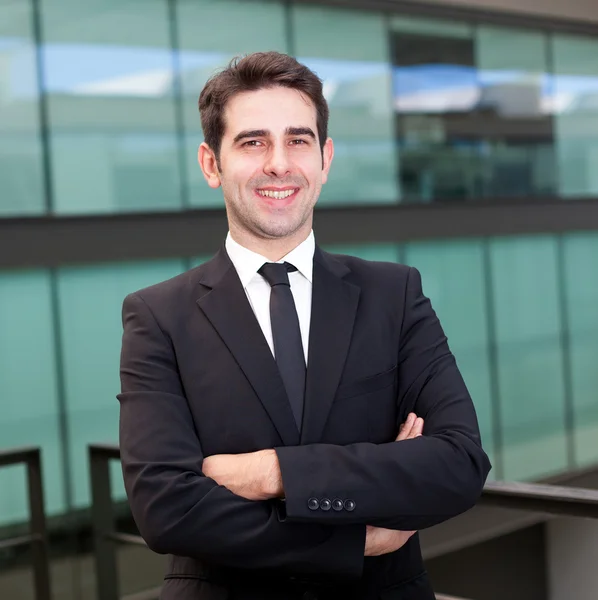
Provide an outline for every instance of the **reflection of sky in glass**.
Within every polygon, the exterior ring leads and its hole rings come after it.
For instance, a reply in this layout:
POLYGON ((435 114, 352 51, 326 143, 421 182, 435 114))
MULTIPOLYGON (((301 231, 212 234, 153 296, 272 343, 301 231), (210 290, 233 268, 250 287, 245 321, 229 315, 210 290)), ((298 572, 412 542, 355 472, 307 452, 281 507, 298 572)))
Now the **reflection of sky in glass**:
POLYGON ((393 92, 396 109, 400 112, 469 112, 476 107, 484 91, 493 88, 500 89, 501 85, 519 84, 538 87, 542 114, 559 113, 580 108, 584 105, 584 95, 586 99, 586 106, 597 106, 594 98, 598 92, 598 77, 584 76, 553 75, 512 70, 479 70, 474 67, 455 65, 437 65, 431 64, 393 68, 393 92))
POLYGON ((312 69, 323 81, 323 93, 328 103, 335 106, 344 105, 349 106, 353 104, 367 104, 372 114, 387 114, 387 104, 390 99, 381 94, 382 89, 378 83, 373 81, 390 77, 391 69, 390 64, 379 61, 350 61, 338 59, 311 57, 298 57, 298 61, 312 69))
POLYGON ((389 70, 388 63, 368 61, 349 61, 337 59, 310 57, 298 57, 297 60, 311 69, 323 80, 336 80, 344 82, 351 82, 387 74, 389 70))
MULTIPOLYGON (((596 110, 598 103, 598 76, 533 74, 514 70, 478 70, 474 67, 456 65, 428 64, 392 67, 392 84, 395 108, 402 112, 418 112, 471 111, 477 104, 483 91, 503 84, 524 83, 538 86, 541 98, 541 111, 546 114, 580 110, 596 110)), ((44 48, 46 90, 50 93, 99 96, 157 97, 171 94, 173 85, 172 53, 169 49, 85 44, 47 44, 44 48)), ((389 65, 383 62, 346 60, 299 56, 300 61, 312 68, 325 82, 326 97, 330 100, 343 100, 334 96, 347 91, 342 84, 354 84, 353 92, 371 79, 389 74, 389 65)), ((36 92, 34 66, 34 48, 29 40, 15 37, 0 38, 0 75, 4 80, 4 88, 11 98, 33 98, 36 92)), ((189 87, 200 87, 208 76, 226 64, 230 57, 222 52, 183 50, 178 56, 183 78, 189 81, 189 87)))
POLYGON ((166 92, 169 88, 172 78, 172 56, 168 49, 91 45, 51 44, 44 47, 44 55, 47 91, 51 93, 84 93, 101 94, 104 90, 115 94, 119 94, 119 89, 132 95, 137 91, 146 96, 154 90, 154 95, 166 92))

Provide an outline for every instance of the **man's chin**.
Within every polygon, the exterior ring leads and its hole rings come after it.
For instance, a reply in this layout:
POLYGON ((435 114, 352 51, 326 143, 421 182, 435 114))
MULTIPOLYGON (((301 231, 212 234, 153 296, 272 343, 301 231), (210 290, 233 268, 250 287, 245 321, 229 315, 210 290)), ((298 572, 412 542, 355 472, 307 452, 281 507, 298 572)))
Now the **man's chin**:
POLYGON ((301 230, 305 226, 305 222, 300 223, 294 222, 278 222, 274 223, 271 221, 266 223, 261 223, 259 226, 259 230, 263 237, 269 239, 283 239, 292 236, 301 230))

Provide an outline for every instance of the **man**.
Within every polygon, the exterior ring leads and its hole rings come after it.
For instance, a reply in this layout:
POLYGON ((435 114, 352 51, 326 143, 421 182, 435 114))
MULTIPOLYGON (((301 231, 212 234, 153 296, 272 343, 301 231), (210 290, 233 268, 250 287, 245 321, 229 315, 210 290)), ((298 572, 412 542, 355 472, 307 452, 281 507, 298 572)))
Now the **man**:
POLYGON ((210 188, 222 187, 230 230, 224 246, 212 260, 180 276, 128 296, 124 301, 120 443, 125 483, 134 518, 150 549, 171 555, 162 596, 164 600, 321 598, 431 600, 434 596, 422 562, 416 530, 437 524, 474 506, 491 465, 481 447, 475 410, 429 301, 423 296, 418 271, 405 266, 329 254, 316 247, 312 230, 313 210, 333 160, 333 141, 327 137, 328 110, 319 78, 292 58, 278 53, 257 53, 236 61, 206 84, 199 102, 205 141, 199 149, 198 160, 210 188))

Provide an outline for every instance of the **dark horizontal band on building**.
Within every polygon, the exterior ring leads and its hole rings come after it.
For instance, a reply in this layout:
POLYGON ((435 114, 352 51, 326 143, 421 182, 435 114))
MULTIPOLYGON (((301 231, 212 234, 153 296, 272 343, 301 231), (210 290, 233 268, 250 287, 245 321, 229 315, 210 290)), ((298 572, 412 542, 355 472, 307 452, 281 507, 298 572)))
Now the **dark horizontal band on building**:
MULTIPOLYGON (((225 210, 189 210, 163 213, 139 213, 101 216, 43 217, 0 219, 0 268, 55 267, 63 265, 210 255, 216 251, 226 235, 227 225, 225 210)), ((360 206, 316 209, 315 228, 318 242, 323 245, 352 244, 398 243, 422 240, 567 233, 577 231, 598 231, 598 199, 571 200, 537 199, 536 200, 482 201, 463 203, 438 203, 410 205, 360 206)))

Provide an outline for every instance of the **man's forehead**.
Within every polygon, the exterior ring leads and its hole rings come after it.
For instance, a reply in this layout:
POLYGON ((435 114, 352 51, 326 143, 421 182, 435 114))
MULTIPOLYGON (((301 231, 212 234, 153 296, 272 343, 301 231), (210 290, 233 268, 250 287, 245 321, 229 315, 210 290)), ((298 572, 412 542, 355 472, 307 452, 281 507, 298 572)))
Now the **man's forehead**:
MULTIPOLYGON (((227 104, 224 113, 226 129, 242 130, 247 129, 263 129, 278 133, 292 127, 315 127, 316 119, 316 113, 315 106, 307 96, 296 90, 288 88, 277 87, 239 93, 232 97, 227 104)), ((226 131, 234 135, 233 131, 226 131)))

